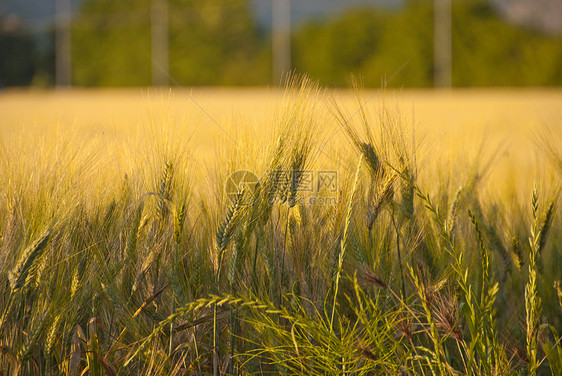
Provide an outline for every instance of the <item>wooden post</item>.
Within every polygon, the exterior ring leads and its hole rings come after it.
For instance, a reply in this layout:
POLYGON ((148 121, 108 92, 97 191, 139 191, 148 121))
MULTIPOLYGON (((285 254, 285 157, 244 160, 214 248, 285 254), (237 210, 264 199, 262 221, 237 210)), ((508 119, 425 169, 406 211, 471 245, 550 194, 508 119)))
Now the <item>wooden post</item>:
POLYGON ((272 26, 273 38, 272 42, 273 52, 273 80, 275 84, 281 84, 284 75, 288 73, 291 69, 291 0, 272 0, 272 26))
POLYGON ((71 21, 72 19, 71 0, 55 0, 56 18, 55 43, 55 82, 57 87, 67 87, 71 86, 72 82, 71 37, 71 21))
POLYGON ((168 75, 169 69, 169 55, 168 32, 168 0, 152 0, 151 13, 151 35, 152 77, 152 86, 169 86, 169 81, 168 75))
POLYGON ((451 12, 451 0, 434 0, 434 87, 450 88, 452 85, 452 37, 451 12))

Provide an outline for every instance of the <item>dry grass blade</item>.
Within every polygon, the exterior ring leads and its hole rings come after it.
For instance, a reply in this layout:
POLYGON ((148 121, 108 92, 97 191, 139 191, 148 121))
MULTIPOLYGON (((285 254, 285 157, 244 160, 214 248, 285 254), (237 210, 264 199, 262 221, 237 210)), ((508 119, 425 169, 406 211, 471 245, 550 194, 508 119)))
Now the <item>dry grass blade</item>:
POLYGON ((360 355, 372 361, 376 361, 379 359, 368 347, 364 346, 359 346, 358 349, 360 355))
POLYGON ((180 332, 184 330, 198 326, 204 324, 213 322, 213 320, 221 320, 227 318, 231 315, 231 308, 220 308, 222 309, 217 309, 217 313, 215 318, 214 314, 207 315, 186 323, 177 326, 174 329, 175 332, 180 332))
POLYGON ((458 298, 451 288, 449 288, 444 291, 446 292, 437 294, 435 304, 435 310, 434 312, 437 328, 443 330, 448 335, 450 335, 459 342, 463 340, 462 331, 460 325, 460 317, 458 307, 458 298))
POLYGON ((378 287, 382 289, 384 289, 388 288, 388 286, 383 280, 378 277, 372 272, 369 270, 370 271, 366 271, 363 273, 364 281, 368 284, 370 284, 378 287))
POLYGON ((168 283, 165 285, 145 300, 133 315, 132 317, 134 318, 136 317, 151 303, 161 294, 165 291, 170 284, 171 283, 168 283))
POLYGON ((536 142, 539 150, 545 153, 554 165, 558 167, 558 171, 561 176, 562 174, 562 152, 560 146, 562 142, 562 132, 559 127, 553 126, 545 126, 540 134, 536 138, 536 142))

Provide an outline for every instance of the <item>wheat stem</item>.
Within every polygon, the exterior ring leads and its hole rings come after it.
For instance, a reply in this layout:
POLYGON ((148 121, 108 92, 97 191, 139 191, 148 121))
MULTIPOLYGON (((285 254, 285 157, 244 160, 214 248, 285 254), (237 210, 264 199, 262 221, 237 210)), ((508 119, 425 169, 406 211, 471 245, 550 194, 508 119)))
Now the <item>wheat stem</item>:
POLYGON ((337 297, 339 288, 339 284, 343 263, 345 253, 348 234, 349 224, 350 224, 354 198, 359 178, 360 170, 363 158, 363 154, 361 154, 359 160, 356 171, 348 206, 346 218, 342 240, 340 244, 340 250, 338 260, 338 268, 336 273, 335 288, 332 309, 329 328, 331 333, 333 330, 333 324, 334 316, 336 308, 337 297))

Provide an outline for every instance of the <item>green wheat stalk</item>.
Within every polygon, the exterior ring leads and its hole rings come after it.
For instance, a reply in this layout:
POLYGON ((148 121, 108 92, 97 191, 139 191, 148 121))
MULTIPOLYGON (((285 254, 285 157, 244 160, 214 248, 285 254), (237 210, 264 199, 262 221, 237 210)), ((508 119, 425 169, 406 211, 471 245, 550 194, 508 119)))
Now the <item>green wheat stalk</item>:
POLYGON ((363 154, 361 154, 359 160, 356 171, 349 202, 347 212, 342 239, 340 245, 340 250, 338 260, 338 267, 336 275, 334 296, 333 300, 331 316, 330 321, 330 333, 333 329, 333 324, 334 316, 336 308, 337 297, 339 288, 339 283, 342 270, 343 262, 345 253, 348 234, 349 225, 351 221, 351 217, 353 205, 354 197, 356 193, 357 184, 358 184, 360 170, 363 158, 363 154))
POLYGON ((526 331, 528 366, 528 372, 529 376, 536 376, 538 365, 538 341, 541 310, 541 300, 538 295, 537 276, 538 270, 537 259, 539 255, 541 234, 542 231, 539 229, 538 196, 537 188, 535 185, 532 195, 532 210, 533 222, 531 228, 531 235, 529 239, 530 250, 529 255, 529 278, 525 288, 526 326, 526 331))

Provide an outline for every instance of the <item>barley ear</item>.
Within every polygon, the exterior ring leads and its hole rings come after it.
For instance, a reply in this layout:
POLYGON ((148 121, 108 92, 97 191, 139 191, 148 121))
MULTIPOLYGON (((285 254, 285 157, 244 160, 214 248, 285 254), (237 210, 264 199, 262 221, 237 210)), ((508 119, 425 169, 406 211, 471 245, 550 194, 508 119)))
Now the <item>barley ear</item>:
POLYGON ((367 214, 367 226, 370 232, 374 224, 385 204, 390 203, 394 194, 393 185, 397 177, 396 173, 393 172, 389 174, 386 174, 381 186, 374 199, 373 203, 369 206, 367 214))
POLYGON ((174 218, 174 240, 178 245, 181 241, 181 237, 185 220, 186 212, 186 206, 185 202, 182 202, 176 209, 175 215, 174 218))
POLYGON ((382 175, 383 168, 375 150, 371 143, 362 142, 358 142, 357 145, 358 148, 361 152, 366 161, 366 163, 369 168, 372 178, 380 177, 378 176, 382 175))
POLYGON ((305 165, 305 155, 302 151, 298 151, 294 153, 293 160, 291 166, 290 180, 289 182, 288 199, 287 197, 289 207, 294 207, 297 202, 297 194, 301 183, 303 178, 303 169, 305 165))
POLYGON ((19 355, 19 357, 22 361, 26 361, 30 359, 33 353, 38 347, 41 338, 43 337, 45 329, 49 320, 49 312, 46 312, 43 317, 36 319, 40 322, 34 324, 31 333, 27 342, 23 346, 19 355))
POLYGON ((216 236, 216 242, 217 246, 220 251, 224 251, 232 239, 237 229, 242 216, 242 207, 245 191, 241 190, 237 195, 234 201, 229 208, 226 215, 224 221, 220 225, 217 231, 216 236))
POLYGON ((25 250, 15 267, 9 272, 9 278, 11 289, 15 292, 24 286, 26 279, 36 260, 40 257, 46 246, 52 232, 52 228, 47 228, 42 234, 34 243, 25 250))
POLYGON ((457 214, 460 203, 461 197, 464 191, 462 186, 457 189, 457 190, 453 199, 449 207, 447 219, 445 223, 447 227, 446 230, 449 236, 452 236, 454 230, 457 223, 457 214))
POLYGON ((555 209, 555 201, 552 201, 549 206, 546 213, 544 221, 540 230, 539 238, 538 243, 538 249, 537 251, 539 255, 544 248, 547 240, 549 231, 551 227, 554 215, 555 209))
POLYGON ((57 331, 61 322, 62 317, 63 318, 61 314, 58 314, 55 318, 48 332, 45 345, 46 347, 47 353, 51 353, 52 350, 57 339, 57 331))
POLYGON ((164 168, 160 181, 159 191, 158 192, 159 196, 158 205, 158 214, 163 221, 167 218, 168 210, 167 202, 170 198, 172 192, 173 176, 173 164, 171 161, 167 161, 164 168))
POLYGON ((400 183, 401 203, 401 207, 403 216, 408 219, 412 219, 414 212, 414 190, 413 186, 409 182, 413 182, 415 177, 409 166, 404 162, 402 162, 402 174, 407 180, 402 179, 400 183))

